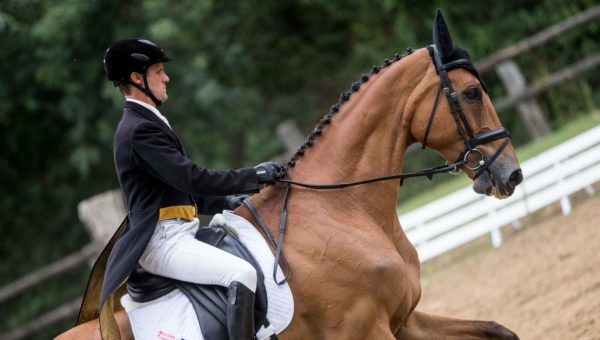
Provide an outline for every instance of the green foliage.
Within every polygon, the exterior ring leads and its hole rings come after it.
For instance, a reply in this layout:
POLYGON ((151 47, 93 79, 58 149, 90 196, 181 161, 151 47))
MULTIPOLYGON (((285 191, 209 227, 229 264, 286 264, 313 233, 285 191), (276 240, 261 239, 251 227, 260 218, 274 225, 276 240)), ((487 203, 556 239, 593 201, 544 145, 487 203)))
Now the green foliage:
MULTIPOLYGON (((115 40, 128 37, 145 37, 157 42, 176 60, 168 64, 170 100, 162 107, 195 162, 212 167, 236 167, 253 165, 283 152, 283 145, 274 137, 275 125, 292 117, 304 131, 310 131, 343 89, 371 66, 409 47, 423 47, 431 42, 431 22, 436 6, 441 5, 458 45, 467 48, 475 61, 595 4, 594 0, 529 0, 516 3, 472 1, 435 2, 378 0, 374 1, 333 1, 329 0, 249 1, 183 0, 124 1, 48 0, 37 1, 3 0, 0 9, 0 75, 0 216, 0 286, 79 248, 89 240, 75 212, 78 201, 117 186, 112 160, 112 136, 121 114, 122 97, 105 79, 102 66, 103 51, 115 40)), ((596 20, 516 59, 528 79, 539 79, 599 50, 600 23, 596 20)), ((598 108, 600 75, 597 69, 585 76, 558 87, 539 99, 553 127, 560 127, 580 112, 598 108)), ((47 305, 34 307, 35 301, 17 299, 10 306, 23 305, 22 320, 3 318, 1 329, 6 329, 51 308, 47 305)), ((500 115, 519 145, 528 141, 528 135, 515 111, 510 110, 500 115)), ((428 152, 411 154, 406 166, 410 170, 438 164, 440 158, 428 152)), ((495 75, 485 74, 493 99, 506 95, 495 75)), ((411 197, 431 184, 420 180, 403 188, 402 197, 411 197)), ((52 290, 53 303, 74 297, 65 291, 52 290)), ((83 291, 84 279, 73 279, 76 290, 83 291)), ((447 178, 440 176, 432 184, 447 178)))

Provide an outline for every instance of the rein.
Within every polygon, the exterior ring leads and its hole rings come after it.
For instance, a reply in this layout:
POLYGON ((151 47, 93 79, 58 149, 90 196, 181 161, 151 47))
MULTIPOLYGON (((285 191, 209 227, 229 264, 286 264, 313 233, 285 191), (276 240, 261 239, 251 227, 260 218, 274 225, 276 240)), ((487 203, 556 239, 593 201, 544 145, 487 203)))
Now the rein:
MULTIPOLYGON (((434 116, 437 110, 440 94, 444 93, 449 105, 452 116, 456 124, 458 133, 465 144, 465 150, 461 152, 457 159, 454 163, 425 169, 418 171, 378 177, 349 182, 329 184, 318 184, 295 181, 288 178, 276 180, 287 185, 282 204, 277 241, 272 233, 249 198, 243 202, 263 230, 271 244, 275 249, 275 255, 273 271, 273 280, 278 285, 282 285, 289 281, 291 271, 288 262, 282 253, 283 239, 286 226, 289 193, 292 185, 317 190, 331 190, 390 180, 400 179, 400 186, 406 178, 419 177, 426 177, 431 180, 435 174, 446 173, 457 174, 463 165, 474 172, 473 180, 477 179, 485 171, 489 172, 489 167, 497 158, 509 143, 511 136, 507 129, 503 127, 490 131, 478 134, 474 134, 472 129, 468 122, 460 105, 457 94, 453 89, 447 72, 457 67, 472 68, 472 63, 467 59, 459 59, 443 64, 439 52, 434 44, 428 47, 433 55, 433 59, 436 71, 440 77, 440 83, 428 122, 424 137, 421 143, 423 148, 426 148, 427 139, 433 123, 434 116), (486 144, 504 137, 503 142, 493 155, 486 161, 483 154, 476 146, 486 144), (470 166, 467 161, 468 155, 478 152, 480 160, 474 166, 470 166), (281 260, 285 268, 283 280, 277 280, 278 265, 281 260)), ((484 90, 488 91, 482 83, 484 90)))
POLYGON ((287 210, 288 196, 291 185, 287 186, 281 211, 278 237, 278 241, 276 241, 274 236, 254 206, 249 198, 245 199, 242 203, 246 206, 265 233, 272 246, 276 249, 273 271, 273 280, 278 285, 284 285, 289 279, 291 271, 290 270, 289 265, 282 253, 283 239, 286 224, 287 214, 287 210), (283 279, 279 281, 277 279, 277 269, 280 257, 286 270, 283 279))
POLYGON ((278 182, 285 183, 311 189, 320 190, 329 190, 345 188, 365 184, 396 179, 400 179, 400 185, 403 184, 404 179, 415 177, 426 177, 430 180, 435 174, 446 173, 450 173, 458 171, 463 164, 464 166, 464 161, 458 161, 460 162, 425 169, 418 171, 378 177, 351 182, 331 184, 314 184, 290 180, 288 179, 279 179, 278 182))
POLYGON ((278 285, 282 285, 289 281, 291 272, 288 261, 282 253, 283 239, 286 226, 287 214, 287 209, 289 193, 292 185, 318 190, 331 190, 377 182, 396 179, 400 179, 400 186, 405 178, 418 177, 426 177, 430 179, 436 174, 457 172, 460 166, 464 165, 464 160, 459 162, 426 169, 419 171, 379 177, 345 183, 329 184, 313 184, 290 180, 291 179, 278 179, 277 181, 281 183, 287 184, 282 206, 281 210, 277 242, 273 234, 252 203, 250 198, 245 199, 243 203, 253 216, 266 235, 270 243, 275 249, 275 255, 273 271, 273 280, 278 285), (277 268, 280 258, 285 268, 283 280, 277 280, 277 268))

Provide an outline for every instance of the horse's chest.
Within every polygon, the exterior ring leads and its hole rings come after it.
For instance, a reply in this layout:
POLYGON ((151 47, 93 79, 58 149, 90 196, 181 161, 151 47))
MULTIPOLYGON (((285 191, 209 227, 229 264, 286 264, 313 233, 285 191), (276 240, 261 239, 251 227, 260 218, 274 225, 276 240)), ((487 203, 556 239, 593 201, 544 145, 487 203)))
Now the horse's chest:
POLYGON ((376 327, 396 329, 406 319, 419 297, 418 272, 410 262, 403 259, 397 244, 379 229, 340 228, 335 231, 335 227, 323 228, 324 225, 336 226, 336 224, 307 224, 289 233, 287 255, 292 271, 290 284, 294 295, 294 300, 299 302, 295 308, 295 328, 305 326, 315 331, 314 338, 336 338, 353 339, 382 338, 369 333, 376 327))
POLYGON ((404 299, 405 295, 411 290, 410 279, 410 270, 394 246, 386 243, 375 246, 369 243, 365 244, 365 247, 357 247, 356 252, 356 257, 350 262, 346 263, 345 268, 350 272, 354 271, 354 274, 361 284, 360 286, 364 291, 369 292, 385 301, 400 299, 404 299))
POLYGON ((399 304, 406 304, 409 309, 418 290, 418 277, 414 278, 413 270, 405 263, 394 244, 387 237, 366 237, 360 233, 347 232, 343 234, 325 236, 314 242, 312 250, 304 260, 313 264, 302 268, 303 283, 308 285, 311 290, 316 289, 329 292, 332 294, 318 293, 326 299, 336 299, 343 297, 345 301, 356 301, 356 299, 371 299, 375 305, 385 305, 387 310, 395 311, 402 308, 399 304))

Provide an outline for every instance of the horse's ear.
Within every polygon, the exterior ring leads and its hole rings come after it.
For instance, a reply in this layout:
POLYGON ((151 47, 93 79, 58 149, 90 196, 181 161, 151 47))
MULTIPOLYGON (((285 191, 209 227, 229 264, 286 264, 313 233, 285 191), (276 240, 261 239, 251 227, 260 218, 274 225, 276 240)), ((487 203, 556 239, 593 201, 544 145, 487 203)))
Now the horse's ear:
POLYGON ((444 18, 439 8, 438 8, 434 19, 433 28, 433 42, 438 50, 442 57, 451 55, 455 48, 455 45, 452 40, 448 27, 444 18))

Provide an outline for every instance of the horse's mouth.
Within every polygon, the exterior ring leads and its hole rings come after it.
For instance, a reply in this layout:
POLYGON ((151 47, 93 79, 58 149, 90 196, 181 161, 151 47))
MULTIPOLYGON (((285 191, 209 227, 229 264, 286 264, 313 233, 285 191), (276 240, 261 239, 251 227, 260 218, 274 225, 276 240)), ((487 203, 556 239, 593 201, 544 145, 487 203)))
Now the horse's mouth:
POLYGON ((488 193, 488 196, 493 196, 498 199, 505 199, 511 196, 510 194, 502 193, 500 191, 496 186, 493 186, 491 191, 489 195, 488 193))
POLYGON ((492 196, 498 199, 505 199, 511 196, 514 191, 514 186, 511 191, 510 189, 500 183, 491 172, 486 171, 474 181, 473 185, 473 189, 476 193, 483 194, 488 196, 492 196))

